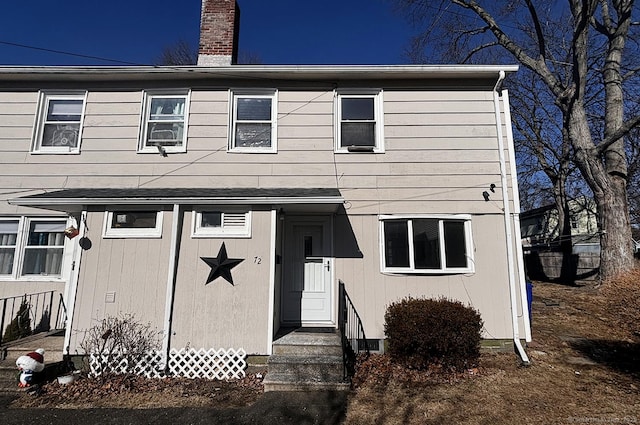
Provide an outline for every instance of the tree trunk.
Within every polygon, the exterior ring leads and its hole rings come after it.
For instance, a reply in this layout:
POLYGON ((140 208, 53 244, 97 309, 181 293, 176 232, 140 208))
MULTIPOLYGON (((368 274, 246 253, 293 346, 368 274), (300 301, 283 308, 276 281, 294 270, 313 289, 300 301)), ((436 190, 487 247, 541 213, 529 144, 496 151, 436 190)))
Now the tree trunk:
POLYGON ((626 178, 614 172, 608 173, 600 157, 593 146, 591 135, 585 111, 579 104, 574 104, 568 118, 569 135, 575 148, 575 161, 587 183, 593 191, 599 218, 599 229, 601 233, 600 244, 601 249, 600 260, 600 279, 603 281, 613 277, 620 273, 632 270, 634 263, 626 186, 626 178))
POLYGON ((609 175, 609 188, 596 195, 595 199, 599 216, 601 236, 600 241, 601 248, 600 263, 600 276, 603 281, 633 268, 634 262, 633 249, 626 188, 626 179, 613 175, 609 175))

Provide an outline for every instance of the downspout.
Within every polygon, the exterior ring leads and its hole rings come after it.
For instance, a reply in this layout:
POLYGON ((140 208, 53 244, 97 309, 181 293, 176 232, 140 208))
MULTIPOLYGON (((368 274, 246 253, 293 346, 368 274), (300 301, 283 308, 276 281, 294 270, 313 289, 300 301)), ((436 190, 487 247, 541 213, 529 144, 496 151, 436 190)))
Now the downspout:
POLYGON ((496 120, 499 155, 501 184, 504 209, 504 220, 506 239, 507 263, 508 269, 509 289, 512 319, 513 341, 516 349, 524 365, 529 365, 530 361, 520 342, 518 320, 516 294, 516 282, 514 266, 513 238, 511 224, 511 216, 509 204, 509 197, 507 184, 506 167, 506 163, 504 153, 504 145, 500 105, 500 96, 498 90, 499 86, 506 76, 505 71, 501 70, 497 81, 493 89, 494 95, 494 103, 496 120))
POLYGON ((75 224, 78 225, 80 232, 76 243, 74 243, 74 251, 72 261, 73 269, 70 275, 70 279, 68 291, 66 291, 67 298, 65 301, 68 305, 66 306, 67 310, 67 316, 65 324, 65 333, 63 347, 63 355, 70 355, 69 351, 71 336, 71 332, 75 307, 80 268, 80 264, 83 250, 79 245, 79 241, 86 236, 87 225, 86 227, 87 211, 82 211, 80 217, 80 222, 75 224))
POLYGON ((526 342, 532 342, 529 305, 527 297, 524 260, 522 245, 522 238, 520 224, 520 204, 515 155, 515 150, 511 120, 509 96, 507 90, 502 90, 502 96, 504 107, 505 123, 510 165, 511 183, 513 195, 514 213, 513 212, 514 228, 514 236, 516 243, 516 257, 519 273, 519 277, 520 299, 522 307, 522 317, 524 325, 525 337, 526 342))
POLYGON ((177 262, 177 258, 179 242, 180 208, 180 204, 174 204, 173 208, 170 247, 167 276, 167 282, 165 302, 165 309, 162 345, 162 369, 166 370, 168 366, 168 361, 170 346, 170 340, 172 325, 172 318, 175 289, 177 262))

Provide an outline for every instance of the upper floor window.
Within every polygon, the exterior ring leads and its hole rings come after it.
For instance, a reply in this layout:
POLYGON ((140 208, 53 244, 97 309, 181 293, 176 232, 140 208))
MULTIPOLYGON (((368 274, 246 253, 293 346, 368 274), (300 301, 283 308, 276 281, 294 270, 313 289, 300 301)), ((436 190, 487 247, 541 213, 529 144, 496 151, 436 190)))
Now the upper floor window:
POLYGON ((33 153, 78 153, 80 148, 81 131, 86 97, 86 92, 76 93, 66 93, 42 92, 40 95, 39 110, 32 148, 33 153))
POLYGON ((251 216, 250 211, 242 210, 213 209, 209 210, 194 210, 193 215, 193 220, 192 237, 215 237, 220 236, 243 237, 249 237, 251 233, 251 216))
POLYGON ((471 224, 469 216, 463 216, 423 217, 381 216, 382 272, 413 273, 470 273, 474 271, 472 255, 471 224))
POLYGON ((276 92, 261 93, 233 93, 232 99, 230 146, 230 151, 265 152, 277 152, 276 143, 277 139, 276 130, 277 107, 276 92))
POLYGON ((337 99, 336 152, 384 152, 383 134, 382 92, 368 93, 345 92, 338 94, 337 99))
POLYGON ((189 100, 189 92, 145 92, 140 145, 139 151, 157 153, 159 150, 163 152, 186 152, 186 135, 189 100))
POLYGON ((105 212, 105 223, 103 236, 106 238, 159 238, 162 234, 162 211, 117 210, 119 211, 109 211, 105 212))
POLYGON ((67 223, 67 219, 39 218, 24 218, 20 219, 0 219, 0 277, 9 278, 21 277, 26 278, 59 278, 62 274, 64 256, 65 240, 64 232, 67 223))

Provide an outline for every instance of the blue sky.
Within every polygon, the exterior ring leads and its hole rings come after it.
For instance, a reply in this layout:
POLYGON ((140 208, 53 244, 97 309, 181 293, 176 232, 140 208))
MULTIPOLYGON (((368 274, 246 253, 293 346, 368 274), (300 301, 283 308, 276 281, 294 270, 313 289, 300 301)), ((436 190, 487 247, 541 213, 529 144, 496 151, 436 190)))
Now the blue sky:
MULTIPOLYGON (((112 59, 139 64, 151 64, 164 47, 182 39, 195 44, 198 39, 200 7, 200 0, 113 0, 102 2, 86 0, 33 0, 5 2, 0 19, 0 65, 117 65, 117 63, 75 57, 2 44, 13 43, 112 59)), ((238 0, 241 10, 240 50, 259 56, 264 64, 400 64, 408 62, 404 53, 414 29, 398 14, 394 12, 390 0, 238 0)))

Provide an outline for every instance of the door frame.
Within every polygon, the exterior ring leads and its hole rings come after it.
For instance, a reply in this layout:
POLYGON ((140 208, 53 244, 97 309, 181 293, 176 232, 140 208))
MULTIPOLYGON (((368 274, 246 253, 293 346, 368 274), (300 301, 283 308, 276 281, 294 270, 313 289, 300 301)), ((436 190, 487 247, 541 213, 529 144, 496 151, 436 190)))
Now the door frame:
POLYGON ((334 218, 333 214, 312 215, 306 215, 300 214, 298 215, 285 216, 282 233, 282 262, 283 272, 281 273, 280 286, 280 326, 287 326, 316 327, 337 327, 337 307, 336 300, 337 288, 335 276, 334 237, 334 218), (329 294, 329 303, 330 309, 328 321, 316 322, 302 322, 302 320, 296 322, 284 321, 286 305, 285 289, 285 281, 288 275, 284 270, 288 266, 286 261, 287 255, 286 251, 291 248, 288 246, 287 229, 291 229, 295 225, 323 225, 323 234, 328 235, 328 259, 330 267, 328 288, 329 294))

